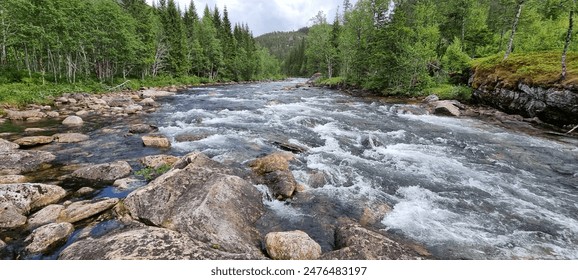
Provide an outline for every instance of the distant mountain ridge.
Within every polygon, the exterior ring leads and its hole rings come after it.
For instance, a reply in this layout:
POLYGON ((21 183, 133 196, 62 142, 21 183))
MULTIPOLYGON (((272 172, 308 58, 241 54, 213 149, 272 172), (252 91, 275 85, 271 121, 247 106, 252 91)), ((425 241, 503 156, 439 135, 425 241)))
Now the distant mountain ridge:
POLYGON ((301 44, 302 40, 307 37, 309 29, 307 26, 296 31, 284 32, 275 32, 264 34, 260 36, 255 38, 256 42, 262 46, 270 50, 270 53, 280 60, 282 61, 286 59, 289 54, 293 49, 301 44))

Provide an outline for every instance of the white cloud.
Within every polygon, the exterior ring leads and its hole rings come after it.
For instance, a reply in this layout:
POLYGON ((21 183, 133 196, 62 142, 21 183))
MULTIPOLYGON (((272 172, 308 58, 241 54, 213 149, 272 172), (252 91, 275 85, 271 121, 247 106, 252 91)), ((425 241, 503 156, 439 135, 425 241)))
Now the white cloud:
MULTIPOLYGON (((255 36, 274 31, 292 31, 310 25, 309 20, 312 18, 321 10, 325 12, 329 20, 333 20, 337 7, 342 5, 343 0, 238 0, 195 0, 195 5, 199 14, 201 14, 206 4, 212 9, 216 4, 221 13, 226 5, 231 21, 239 23, 247 23, 255 36)), ((189 5, 190 0, 176 0, 182 8, 189 5)), ((154 0, 146 0, 151 4, 154 0)), ((352 3, 358 2, 354 0, 352 3)))

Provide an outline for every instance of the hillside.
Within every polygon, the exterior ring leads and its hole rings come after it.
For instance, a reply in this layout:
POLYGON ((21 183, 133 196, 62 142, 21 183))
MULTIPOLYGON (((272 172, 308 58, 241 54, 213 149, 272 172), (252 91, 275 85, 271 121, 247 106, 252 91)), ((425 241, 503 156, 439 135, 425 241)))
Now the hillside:
POLYGON ((255 38, 258 44, 270 50, 271 54, 281 60, 284 60, 291 50, 298 46, 307 35, 310 28, 302 28, 297 31, 287 32, 274 32, 265 34, 255 38))

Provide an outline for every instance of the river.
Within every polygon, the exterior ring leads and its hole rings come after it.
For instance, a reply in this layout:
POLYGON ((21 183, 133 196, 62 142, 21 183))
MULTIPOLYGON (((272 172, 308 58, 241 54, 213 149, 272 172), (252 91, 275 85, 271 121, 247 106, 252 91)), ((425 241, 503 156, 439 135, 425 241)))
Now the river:
MULTIPOLYGON (((297 154, 290 167, 297 180, 305 186, 305 191, 285 202, 266 200, 267 212, 260 225, 261 231, 300 229, 308 233, 321 244, 324 251, 331 250, 333 234, 325 228, 327 224, 342 216, 357 218, 364 208, 385 204, 391 205, 392 210, 379 220, 378 226, 393 234, 426 246, 437 259, 578 259, 578 141, 570 138, 558 139, 526 134, 493 125, 477 119, 440 117, 405 113, 420 110, 416 105, 392 104, 374 99, 353 97, 336 91, 316 88, 284 89, 303 81, 295 80, 288 82, 279 82, 190 89, 165 100, 161 109, 145 117, 145 122, 155 125, 172 141, 171 154, 183 155, 193 151, 200 151, 220 162, 241 166, 254 159, 279 150, 278 141, 306 148, 306 152, 297 154), (326 181, 320 186, 310 186, 311 174, 322 174, 326 181), (180 142, 176 140, 183 135, 201 135, 200 140, 180 142)), ((104 134, 95 130, 91 135, 99 150, 83 161, 100 162, 137 157, 160 152, 149 148, 138 148, 138 137, 125 137, 119 134, 104 134)), ((56 151, 59 161, 79 160, 83 155, 56 151)), ((85 152, 89 147, 73 150, 78 153, 85 152)))

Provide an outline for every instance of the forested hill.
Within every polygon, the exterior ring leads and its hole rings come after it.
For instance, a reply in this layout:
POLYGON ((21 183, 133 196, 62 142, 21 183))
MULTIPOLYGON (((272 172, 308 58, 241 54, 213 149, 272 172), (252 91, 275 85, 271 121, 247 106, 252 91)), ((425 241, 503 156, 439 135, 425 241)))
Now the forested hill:
POLYGON ((207 6, 198 13, 193 0, 185 11, 181 10, 174 0, 160 0, 156 6, 149 6, 145 0, 0 0, 0 86, 0 102, 6 102, 15 96, 13 88, 7 88, 7 84, 20 84, 27 88, 38 85, 48 88, 48 83, 54 86, 65 84, 80 86, 90 84, 103 84, 114 85, 129 79, 141 81, 178 78, 190 81, 235 81, 271 78, 280 74, 280 63, 270 55, 267 50, 258 46, 246 24, 233 24, 226 10, 212 9, 207 6))
MULTIPOLYGON (((347 83, 385 94, 424 94, 441 92, 467 96, 469 90, 467 84, 470 67, 480 64, 472 60, 488 57, 486 62, 509 62, 508 69, 519 74, 521 79, 546 81, 544 77, 552 77, 548 83, 555 83, 562 79, 572 80, 570 76, 578 77, 578 71, 568 58, 578 50, 578 45, 575 41, 574 20, 576 8, 576 0, 448 0, 444 1, 424 0, 412 1, 390 0, 360 0, 354 5, 345 0, 341 8, 341 13, 334 22, 328 22, 326 17, 321 11, 313 21, 304 45, 295 47, 283 64, 286 74, 301 76, 320 72, 327 78, 333 78, 327 83, 347 83), (534 60, 538 58, 556 58, 555 61, 534 60)), ((511 78, 496 76, 497 81, 511 78)))
POLYGON ((297 31, 285 32, 274 32, 265 34, 255 38, 258 44, 266 48, 270 51, 272 55, 281 60, 286 59, 291 50, 292 50, 301 44, 306 37, 309 29, 307 28, 302 28, 297 31))

